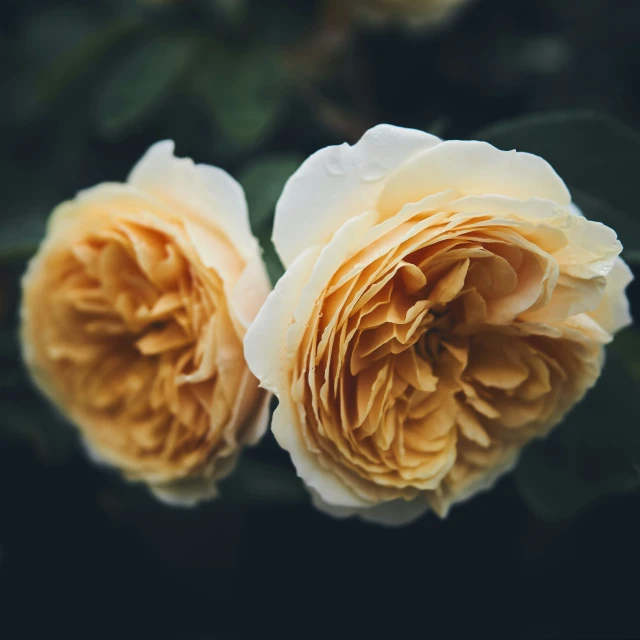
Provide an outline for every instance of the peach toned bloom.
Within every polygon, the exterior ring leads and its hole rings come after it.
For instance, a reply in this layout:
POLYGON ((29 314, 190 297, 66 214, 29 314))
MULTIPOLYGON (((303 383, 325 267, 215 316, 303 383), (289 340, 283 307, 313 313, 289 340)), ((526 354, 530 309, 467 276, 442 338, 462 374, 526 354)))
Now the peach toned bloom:
POLYGON ((37 385, 79 429, 93 457, 120 468, 128 478, 148 483, 155 494, 170 502, 193 503, 216 495, 216 481, 231 471, 242 445, 256 442, 267 427, 269 394, 259 389, 243 358, 242 339, 270 289, 257 242, 250 232, 245 197, 239 185, 222 170, 173 157, 173 142, 156 143, 134 168, 126 184, 100 184, 58 207, 52 215, 45 239, 24 276, 21 333, 25 361, 37 385))
POLYGON ((606 345, 615 331, 631 322, 624 289, 631 276, 618 256, 622 248, 612 229, 578 215, 565 184, 542 158, 527 154, 501 151, 484 142, 444 141, 423 132, 382 125, 369 130, 357 144, 325 148, 311 156, 290 179, 277 206, 273 239, 287 270, 245 337, 245 355, 253 372, 280 400, 272 428, 321 508, 336 515, 360 514, 367 518, 388 523, 410 520, 429 508, 444 517, 451 505, 487 488, 515 464, 522 447, 533 438, 547 434, 599 379, 606 345))

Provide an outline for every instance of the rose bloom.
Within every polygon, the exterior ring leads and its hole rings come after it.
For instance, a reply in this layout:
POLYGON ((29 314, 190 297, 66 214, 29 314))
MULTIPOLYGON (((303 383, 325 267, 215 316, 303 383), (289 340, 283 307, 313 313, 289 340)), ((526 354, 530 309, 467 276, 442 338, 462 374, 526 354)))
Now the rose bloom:
POLYGON ((387 21, 400 21, 417 27, 426 26, 434 26, 447 21, 464 5, 468 4, 470 0, 347 0, 346 7, 356 16, 373 23, 383 23, 387 21))
POLYGON ((631 278, 629 268, 617 257, 622 248, 612 229, 579 215, 563 182, 543 159, 529 154, 501 151, 484 142, 441 140, 423 132, 382 125, 369 130, 355 146, 331 146, 312 155, 288 181, 277 207, 273 239, 287 270, 245 337, 245 355, 254 374, 280 398, 272 427, 277 440, 288 452, 319 507, 336 515, 357 514, 386 523, 408 521, 429 508, 444 517, 451 505, 491 486, 498 477, 513 467, 524 444, 549 432, 596 381, 603 365, 604 347, 614 332, 631 322, 624 290, 631 278))
POLYGON ((259 387, 244 361, 242 339, 270 290, 258 243, 251 233, 243 189, 223 170, 174 157, 172 141, 155 144, 133 170, 126 184, 100 184, 57 208, 50 219, 46 237, 24 276, 21 335, 25 362, 37 385, 79 429, 93 457, 120 468, 128 478, 146 482, 157 496, 170 502, 187 504, 216 496, 216 481, 231 471, 241 446, 258 441, 268 423, 268 394, 259 387))

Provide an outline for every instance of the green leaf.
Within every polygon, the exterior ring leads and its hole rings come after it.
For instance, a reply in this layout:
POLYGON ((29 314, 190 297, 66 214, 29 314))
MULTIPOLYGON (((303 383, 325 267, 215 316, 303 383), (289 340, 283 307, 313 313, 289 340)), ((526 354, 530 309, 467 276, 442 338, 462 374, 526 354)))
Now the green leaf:
POLYGON ((74 47, 91 33, 99 22, 99 18, 90 6, 67 3, 47 3, 54 6, 42 6, 39 11, 26 12, 27 20, 20 30, 21 39, 27 60, 49 62, 53 58, 61 54, 70 47, 74 47))
POLYGON ((617 335, 611 347, 617 355, 626 371, 636 384, 640 384, 640 332, 633 330, 628 330, 622 332, 617 335))
POLYGON ((2 406, 2 416, 0 420, 0 439, 26 441, 40 458, 46 462, 55 463, 63 462, 75 451, 77 439, 75 430, 42 398, 33 390, 28 381, 28 377, 22 363, 17 331, 13 330, 1 330, 0 335, 0 406, 2 406))
POLYGON ((275 206, 289 177, 295 172, 302 162, 302 158, 296 155, 273 154, 260 157, 255 160, 242 171, 239 177, 239 181, 242 185, 246 194, 251 222, 254 232, 258 232, 272 218, 275 206))
POLYGON ((451 125, 451 120, 448 116, 441 115, 436 118, 429 123, 424 129, 424 131, 432 135, 443 138, 451 125))
POLYGON ((273 286, 274 286, 284 273, 285 270, 276 251, 271 238, 271 231, 270 229, 258 235, 258 239, 263 249, 263 259, 265 263, 269 277, 273 286))
MULTIPOLYGON (((640 221, 640 212, 637 207, 638 185, 640 162, 640 135, 634 131, 608 117, 589 111, 568 111, 544 114, 507 121, 477 132, 476 137, 505 150, 515 149, 539 155, 550 163, 567 184, 571 190, 599 203, 603 210, 610 208, 619 212, 619 216, 628 216, 640 221)), ((621 240, 632 245, 635 232, 627 239, 621 233, 621 240)), ((618 220, 620 228, 626 228, 629 224, 618 220)), ((638 247, 631 247, 635 253, 638 247)))
POLYGON ((196 89, 204 98, 214 120, 230 139, 240 146, 245 147, 257 145, 273 130, 281 115, 286 95, 287 79, 283 69, 274 55, 267 51, 256 49, 239 51, 227 49, 213 48, 205 59, 198 75, 196 89))
POLYGON ((0 264, 28 259, 35 253, 44 235, 48 217, 39 212, 23 212, 23 214, 10 217, 2 221, 2 232, 0 236, 0 264))
POLYGON ((8 440, 21 440, 26 441, 40 459, 49 464, 60 464, 69 459, 77 449, 77 433, 71 426, 59 417, 40 400, 31 398, 29 403, 26 398, 21 405, 8 399, 3 402, 3 418, 0 427, 0 438, 8 440))
POLYGON ((137 29, 141 24, 139 19, 132 17, 118 19, 104 28, 92 33, 75 46, 59 55, 51 65, 42 74, 38 81, 39 99, 46 102, 53 100, 78 78, 89 71, 93 67, 122 39, 137 29))
POLYGON ((518 489, 524 501, 535 514, 546 520, 556 520, 568 517, 607 493, 631 490, 640 486, 640 407, 635 400, 640 382, 640 336, 631 330, 619 335, 608 350, 604 372, 596 385, 566 419, 547 439, 532 443, 525 451, 515 474, 518 489))
POLYGON ((243 455, 233 473, 221 485, 220 492, 223 500, 237 504, 246 504, 256 506, 270 506, 276 504, 294 504, 308 501, 308 495, 304 489, 302 483, 291 468, 284 468, 243 455))
POLYGON ((209 4, 205 6, 205 10, 208 9, 212 12, 214 17, 220 20, 224 20, 227 24, 234 25, 240 25, 246 20, 249 15, 250 11, 247 0, 210 0, 209 4))
POLYGON ((99 128, 105 135, 116 135, 122 133, 144 119, 170 92, 178 80, 185 74, 197 55, 199 41, 189 36, 166 36, 140 41, 135 49, 107 80, 98 98, 96 115, 99 128))
POLYGON ((4 329, 0 331, 0 389, 11 389, 24 384, 25 380, 22 370, 20 352, 17 335, 17 331, 4 329))

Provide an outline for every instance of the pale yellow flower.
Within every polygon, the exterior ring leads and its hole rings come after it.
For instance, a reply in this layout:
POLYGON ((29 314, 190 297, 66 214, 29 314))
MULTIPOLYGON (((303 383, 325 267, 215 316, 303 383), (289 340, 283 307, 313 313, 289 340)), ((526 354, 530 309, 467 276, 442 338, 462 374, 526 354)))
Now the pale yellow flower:
POLYGON ((577 214, 564 183, 544 160, 530 154, 500 151, 485 142, 443 141, 423 132, 382 125, 369 130, 355 146, 328 147, 311 156, 290 179, 277 206, 273 240, 287 270, 246 335, 245 352, 249 365, 264 387, 276 393, 280 402, 272 423, 275 436, 291 457, 319 507, 336 515, 358 514, 381 522, 402 522, 430 508, 443 516, 452 505, 488 487, 514 465, 524 444, 555 427, 597 380, 611 333, 631 322, 624 289, 630 278, 628 269, 618 257, 622 247, 611 229, 577 214))
POLYGON ((243 358, 242 339, 270 289, 258 245, 250 230, 245 197, 239 185, 222 170, 175 157, 171 141, 155 144, 133 170, 126 184, 101 184, 60 205, 52 215, 45 239, 24 276, 21 332, 25 361, 37 385, 79 429, 93 457, 118 467, 127 477, 148 483, 156 495, 170 502, 193 503, 216 495, 216 481, 231 470, 242 445, 256 442, 268 425, 268 393, 259 389, 243 358))

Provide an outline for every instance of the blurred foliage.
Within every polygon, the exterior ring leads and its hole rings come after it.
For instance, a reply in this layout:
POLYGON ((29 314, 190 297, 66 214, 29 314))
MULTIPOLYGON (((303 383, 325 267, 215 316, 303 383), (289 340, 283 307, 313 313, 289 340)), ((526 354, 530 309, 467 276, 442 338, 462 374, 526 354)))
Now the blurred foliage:
POLYGON ((242 171, 239 176, 239 180, 245 190, 252 227, 258 238, 263 249, 263 256, 271 282, 274 286, 284 272, 284 268, 276 252, 271 239, 273 217, 277 201, 288 179, 302 163, 302 158, 294 154, 266 154, 250 162, 242 171))
MULTIPOLYGON (((237 177, 246 190, 254 230, 260 241, 272 282, 284 272, 270 239, 273 214, 282 186, 304 158, 323 145, 355 141, 370 126, 379 122, 422 128, 447 138, 484 138, 500 147, 531 151, 547 158, 567 182, 585 215, 609 224, 619 232, 629 262, 640 262, 640 221, 637 203, 640 153, 639 136, 617 120, 640 128, 640 49, 638 45, 640 5, 622 0, 540 1, 476 0, 448 27, 423 33, 391 29, 377 31, 347 22, 341 12, 326 11, 324 0, 50 0, 5 0, 0 9, 0 66, 5 98, 0 104, 4 206, 0 212, 0 437, 26 440, 44 462, 63 462, 77 450, 75 434, 32 389, 20 363, 16 318, 20 275, 43 234, 51 208, 78 190, 104 180, 122 180, 146 148, 158 139, 174 138, 178 154, 223 167, 237 177)), ((515 476, 522 496, 536 514, 551 519, 568 516, 609 492, 637 488, 640 448, 634 392, 640 381, 640 337, 630 329, 611 346, 604 376, 587 399, 550 438, 529 447, 515 476)), ((249 485, 263 503, 300 499, 300 484, 289 471, 287 459, 268 438, 250 463, 228 480, 229 500, 236 500, 249 485)))
MULTIPOLYGON (((624 573, 634 576, 637 559, 640 441, 639 430, 640 332, 626 329, 608 349, 605 374, 587 397, 549 437, 528 447, 516 472, 487 494, 452 512, 444 525, 429 515, 406 529, 389 531, 353 521, 335 521, 314 511, 289 459, 270 435, 242 456, 236 472, 220 483, 222 499, 192 510, 170 509, 152 499, 147 491, 85 461, 76 433, 34 390, 21 363, 17 316, 20 276, 43 235, 50 210, 82 189, 102 181, 122 180, 149 145, 163 138, 176 140, 177 154, 222 167, 243 183, 272 283, 284 272, 270 239, 274 208, 284 183, 303 159, 327 144, 354 143, 369 126, 382 122, 423 129, 445 138, 475 138, 544 155, 567 181, 585 215, 616 228, 635 270, 640 258, 638 133, 640 129, 640 2, 633 0, 474 0, 449 26, 425 32, 370 28, 345 21, 344 12, 326 10, 329 0, 3 0, 0 4, 0 121, 3 206, 0 210, 0 556, 1 638, 43 637, 60 627, 67 637, 196 639, 252 637, 277 628, 279 637, 348 632, 340 603, 357 616, 357 634, 382 633, 384 616, 363 616, 374 598, 394 626, 442 637, 475 637, 490 626, 492 637, 638 637, 637 596, 624 573), (423 610, 426 602, 439 615, 413 621, 403 612, 423 610), (461 575, 483 588, 461 587, 461 575)), ((636 282, 629 289, 635 317, 640 317, 640 291, 636 282)))
POLYGON ((21 362, 17 332, 13 329, 2 329, 0 333, 0 404, 2 415, 0 426, 0 442, 10 440, 26 440, 43 463, 60 464, 68 460, 75 450, 77 439, 76 431, 69 425, 40 397, 35 395, 21 362))
POLYGON ((198 51, 198 41, 191 36, 164 34, 140 40, 122 63, 106 78, 96 101, 96 118, 98 129, 107 136, 121 135, 147 117, 152 111, 170 92, 175 84, 196 62, 198 51))

